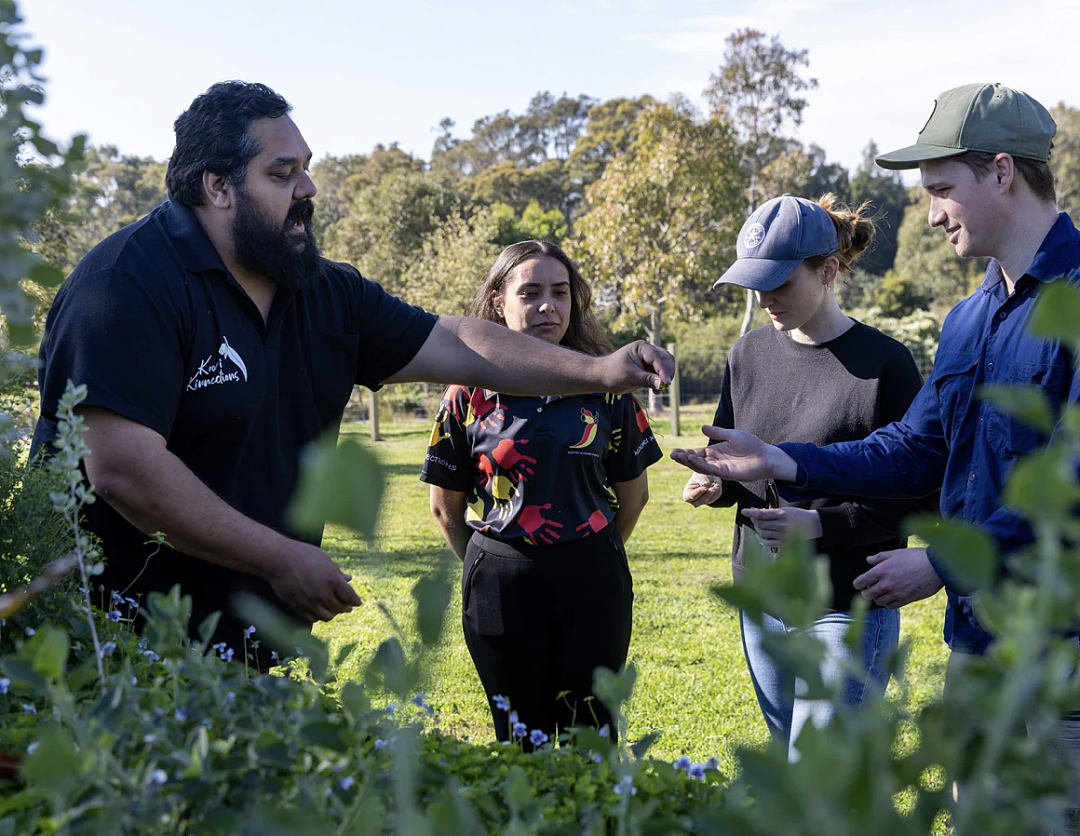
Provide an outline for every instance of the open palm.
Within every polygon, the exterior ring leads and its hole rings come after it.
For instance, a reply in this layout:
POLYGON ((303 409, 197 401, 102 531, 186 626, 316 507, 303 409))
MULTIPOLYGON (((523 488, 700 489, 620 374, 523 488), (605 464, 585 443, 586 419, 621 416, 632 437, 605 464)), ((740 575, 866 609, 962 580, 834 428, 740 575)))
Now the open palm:
POLYGON ((774 449, 753 435, 742 431, 713 427, 703 427, 701 432, 718 443, 702 448, 672 450, 671 456, 673 460, 699 473, 739 482, 749 482, 775 477, 773 461, 769 454, 774 449))

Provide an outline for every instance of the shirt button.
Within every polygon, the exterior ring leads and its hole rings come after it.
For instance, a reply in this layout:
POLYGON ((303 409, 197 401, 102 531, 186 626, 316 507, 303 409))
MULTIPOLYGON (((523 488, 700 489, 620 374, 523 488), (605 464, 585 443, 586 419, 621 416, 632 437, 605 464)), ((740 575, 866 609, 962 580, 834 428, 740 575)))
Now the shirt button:
POLYGON ((975 482, 977 478, 976 472, 972 472, 970 475, 970 480, 971 482, 975 482))
POLYGON ((987 370, 988 372, 992 372, 994 368, 994 363, 990 361, 987 365, 987 370))
POLYGON ((1005 320, 1007 316, 1006 312, 1002 311, 998 315, 999 320, 1005 320))
POLYGON ((537 413, 541 413, 542 411, 542 407, 537 407, 536 411, 537 413))

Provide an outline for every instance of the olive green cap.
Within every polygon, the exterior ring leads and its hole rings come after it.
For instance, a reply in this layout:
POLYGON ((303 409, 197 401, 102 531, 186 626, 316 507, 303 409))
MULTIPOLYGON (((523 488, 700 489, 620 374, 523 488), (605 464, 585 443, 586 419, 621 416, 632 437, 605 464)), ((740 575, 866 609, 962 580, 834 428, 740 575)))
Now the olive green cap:
POLYGON ((1057 126, 1047 109, 1028 94, 995 83, 965 85, 945 91, 938 96, 933 110, 915 144, 877 157, 876 163, 885 169, 900 170, 917 168, 920 162, 954 156, 970 151, 998 154, 1007 153, 1013 156, 1048 162, 1057 126))

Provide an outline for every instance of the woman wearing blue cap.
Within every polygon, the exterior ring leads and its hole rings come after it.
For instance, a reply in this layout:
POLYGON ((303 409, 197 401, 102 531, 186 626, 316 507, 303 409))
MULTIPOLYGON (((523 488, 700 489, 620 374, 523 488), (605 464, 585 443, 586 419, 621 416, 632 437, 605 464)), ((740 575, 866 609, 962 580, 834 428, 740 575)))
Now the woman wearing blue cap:
MULTIPOLYGON (((817 202, 786 195, 767 201, 744 223, 737 245, 737 260, 718 282, 751 288, 772 322, 741 337, 729 351, 714 425, 745 430, 770 443, 794 440, 821 444, 858 439, 903 416, 922 383, 911 353, 898 341, 845 315, 834 296, 834 283, 872 243, 875 226, 863 208, 847 210, 830 193, 817 202)), ((906 514, 933 509, 933 501, 826 499, 787 504, 779 499, 771 482, 737 484, 694 473, 684 489, 683 499, 696 506, 738 507, 732 552, 734 578, 739 581, 746 554, 755 540, 773 551, 789 538, 813 539, 815 550, 828 558, 833 595, 829 610, 809 630, 827 647, 821 670, 824 682, 838 687, 842 704, 859 705, 872 693, 882 694, 889 678, 884 662, 898 644, 899 611, 872 606, 858 622, 851 610, 856 591, 853 582, 879 554, 906 546, 897 529, 906 514), (863 677, 845 674, 851 654, 843 640, 850 627, 863 630, 863 677)), ((821 728, 837 710, 833 702, 800 698, 807 686, 780 669, 762 649, 762 630, 787 630, 782 620, 768 615, 761 627, 740 613, 744 649, 758 701, 770 731, 794 760, 799 730, 808 721, 821 728)))

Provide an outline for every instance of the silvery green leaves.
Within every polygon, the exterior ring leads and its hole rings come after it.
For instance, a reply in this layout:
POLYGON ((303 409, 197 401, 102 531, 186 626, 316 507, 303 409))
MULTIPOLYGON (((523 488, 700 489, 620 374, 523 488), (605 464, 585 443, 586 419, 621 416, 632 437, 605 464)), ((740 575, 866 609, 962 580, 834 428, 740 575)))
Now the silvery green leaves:
POLYGON ((374 538, 379 509, 385 486, 382 470, 375 455, 367 448, 349 438, 338 444, 336 429, 331 429, 302 452, 299 483, 288 513, 289 522, 298 532, 312 536, 321 535, 324 523, 331 522, 352 528, 369 541, 374 538))

